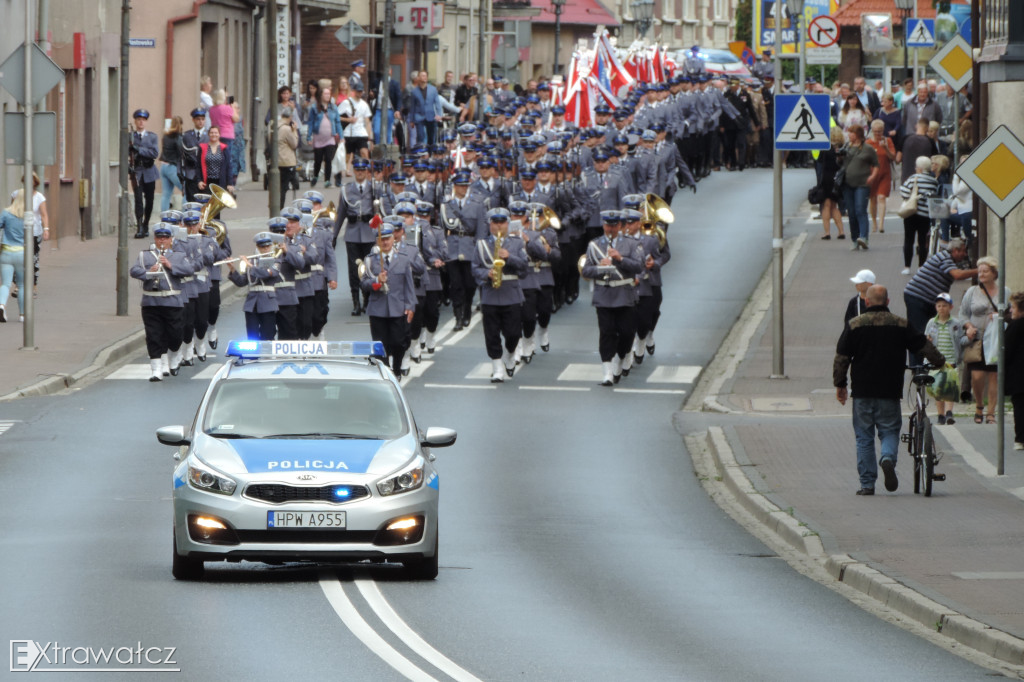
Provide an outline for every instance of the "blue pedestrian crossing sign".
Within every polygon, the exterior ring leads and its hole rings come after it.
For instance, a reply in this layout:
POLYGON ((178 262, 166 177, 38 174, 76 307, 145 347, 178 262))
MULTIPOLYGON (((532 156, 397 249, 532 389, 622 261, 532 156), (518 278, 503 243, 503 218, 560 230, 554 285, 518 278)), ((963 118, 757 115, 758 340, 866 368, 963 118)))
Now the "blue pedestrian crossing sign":
POLYGON ((775 96, 775 148, 779 150, 827 150, 831 146, 829 138, 830 100, 828 95, 780 95, 775 96))
POLYGON ((907 47, 933 47, 935 44, 935 19, 907 18, 906 33, 906 43, 907 47))

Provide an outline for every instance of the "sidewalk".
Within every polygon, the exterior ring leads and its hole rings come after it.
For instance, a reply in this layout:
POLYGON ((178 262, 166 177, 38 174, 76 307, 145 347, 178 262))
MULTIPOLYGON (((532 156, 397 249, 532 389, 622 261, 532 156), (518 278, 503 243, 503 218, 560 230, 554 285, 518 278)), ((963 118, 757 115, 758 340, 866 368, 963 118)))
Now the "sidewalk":
MULTIPOLYGON (((0 354, 4 359, 0 373, 0 401, 24 396, 53 393, 75 383, 97 367, 144 348, 140 308, 141 290, 137 280, 129 279, 127 316, 117 316, 116 268, 117 234, 112 234, 85 241, 65 238, 55 245, 51 242, 43 242, 38 294, 34 301, 34 339, 36 350, 23 350, 23 325, 18 322, 18 301, 11 297, 7 303, 8 322, 0 325, 0 354)), ((252 236, 266 227, 267 195, 261 184, 249 183, 238 192, 238 209, 225 210, 221 215, 228 226, 228 233, 235 253, 253 253, 252 236)), ((152 244, 152 239, 133 239, 130 234, 128 246, 129 263, 133 262, 140 250, 152 244)), ((241 290, 228 283, 224 295, 238 295, 241 290)), ((336 200, 333 187, 327 196, 336 200)), ((151 226, 160 219, 154 214, 151 226)))
MULTIPOLYGON (((902 291, 910 276, 901 275, 903 226, 895 216, 887 221, 885 234, 871 234, 869 251, 850 252, 849 241, 822 241, 820 224, 807 226, 808 233, 788 272, 784 302, 786 379, 772 379, 772 338, 770 306, 752 301, 747 310, 767 310, 731 376, 724 380, 708 371, 711 394, 703 398, 704 408, 730 413, 709 434, 709 445, 720 471, 743 504, 786 541, 816 560, 836 579, 851 584, 928 628, 949 635, 961 643, 1016 665, 1024 664, 1024 533, 1020 521, 1024 507, 1024 455, 1013 451, 1012 415, 1007 414, 1005 476, 995 477, 996 426, 973 424, 973 404, 958 404, 956 425, 934 427, 943 457, 937 470, 947 474, 946 482, 936 482, 932 498, 913 494, 913 465, 902 443, 897 468, 901 486, 896 493, 886 493, 880 483, 875 497, 859 497, 850 403, 838 404, 831 381, 832 363, 846 305, 855 292, 849 278, 864 267, 874 270, 878 283, 888 287, 893 313, 905 315, 902 291)), ((956 311, 967 283, 957 283, 952 292, 956 311)), ((736 327, 755 324, 744 315, 736 327)))

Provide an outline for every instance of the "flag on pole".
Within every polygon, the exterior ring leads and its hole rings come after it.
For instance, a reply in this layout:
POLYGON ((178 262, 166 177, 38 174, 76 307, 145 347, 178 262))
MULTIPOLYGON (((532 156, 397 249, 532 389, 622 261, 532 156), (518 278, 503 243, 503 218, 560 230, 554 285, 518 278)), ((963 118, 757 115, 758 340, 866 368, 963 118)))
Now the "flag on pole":
POLYGON ((614 93, 618 93, 622 87, 632 86, 635 81, 617 57, 609 39, 609 35, 606 29, 596 36, 593 66, 588 75, 592 75, 609 90, 614 93))

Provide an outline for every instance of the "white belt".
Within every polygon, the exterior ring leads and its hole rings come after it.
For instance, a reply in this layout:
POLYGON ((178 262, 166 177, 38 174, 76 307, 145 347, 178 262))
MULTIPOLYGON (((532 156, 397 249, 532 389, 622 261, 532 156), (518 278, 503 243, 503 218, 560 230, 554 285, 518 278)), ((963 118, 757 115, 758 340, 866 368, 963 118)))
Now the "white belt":
POLYGON ((311 273, 307 272, 305 273, 296 273, 294 277, 296 281, 306 279, 310 277, 311 273))
POLYGON ((324 270, 324 266, 320 264, 315 264, 311 266, 311 270, 314 271, 322 271, 324 270))
POLYGON ((537 268, 548 268, 552 267, 550 262, 542 261, 534 263, 534 267, 537 268))
POLYGON ((627 279, 624 279, 608 281, 600 280, 595 280, 595 284, 602 286, 614 287, 618 287, 630 285, 634 285, 634 280, 631 278, 627 279))
POLYGON ((196 278, 200 281, 204 282, 207 280, 207 276, 203 274, 199 274, 201 275, 196 275, 196 278))
POLYGON ((265 285, 249 285, 248 290, 250 292, 270 292, 275 290, 275 286, 265 285))
POLYGON ((516 275, 509 275, 503 274, 502 277, 502 281, 512 281, 517 280, 520 278, 516 275))
POLYGON ((273 285, 276 288, 295 287, 295 282, 291 281, 284 281, 282 282, 277 282, 273 285))
POLYGON ((178 290, 144 291, 142 295, 146 296, 161 297, 178 296, 182 293, 178 290))
POLYGON ((183 277, 179 280, 183 283, 187 283, 195 280, 193 279, 196 279, 192 276, 186 276, 188 277, 183 277))

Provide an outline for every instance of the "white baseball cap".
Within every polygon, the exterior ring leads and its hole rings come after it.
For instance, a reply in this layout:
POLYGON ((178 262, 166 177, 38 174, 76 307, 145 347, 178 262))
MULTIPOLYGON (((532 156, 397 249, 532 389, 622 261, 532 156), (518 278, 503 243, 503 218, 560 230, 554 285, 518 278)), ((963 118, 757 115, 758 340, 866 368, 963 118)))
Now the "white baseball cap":
POLYGON ((854 277, 850 278, 850 281, 856 284, 865 283, 875 284, 876 280, 875 274, 870 270, 864 269, 856 273, 854 277))

